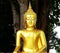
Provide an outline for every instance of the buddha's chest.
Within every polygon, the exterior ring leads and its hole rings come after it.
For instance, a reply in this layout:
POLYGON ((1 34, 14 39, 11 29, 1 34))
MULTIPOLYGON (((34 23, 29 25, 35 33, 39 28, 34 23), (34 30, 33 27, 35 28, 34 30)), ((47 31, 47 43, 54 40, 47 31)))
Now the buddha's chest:
POLYGON ((24 42, 28 44, 34 43, 39 37, 39 33, 35 31, 36 32, 26 32, 22 34, 23 36, 24 42))
POLYGON ((33 40, 34 39, 35 40, 39 35, 39 33, 35 32, 26 32, 21 35, 23 35, 25 40, 33 40))

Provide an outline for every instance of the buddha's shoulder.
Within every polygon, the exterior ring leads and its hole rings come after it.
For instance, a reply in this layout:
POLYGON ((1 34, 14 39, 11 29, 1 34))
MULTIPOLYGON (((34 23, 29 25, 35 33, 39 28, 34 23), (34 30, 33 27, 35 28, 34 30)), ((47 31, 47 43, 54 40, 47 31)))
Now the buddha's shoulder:
MULTIPOLYGON (((18 30, 17 33, 21 33, 28 32, 27 30, 23 29, 22 30, 18 30)), ((44 33, 44 31, 42 30, 36 29, 32 31, 35 32, 44 33)))
POLYGON ((45 32, 42 30, 36 29, 37 32, 45 32))

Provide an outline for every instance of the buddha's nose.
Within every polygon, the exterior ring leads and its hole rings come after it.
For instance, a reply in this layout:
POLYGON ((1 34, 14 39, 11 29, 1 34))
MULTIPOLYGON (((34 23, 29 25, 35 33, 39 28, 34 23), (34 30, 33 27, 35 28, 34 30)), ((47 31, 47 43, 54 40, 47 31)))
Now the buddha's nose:
POLYGON ((30 22, 31 23, 32 23, 31 19, 30 22))

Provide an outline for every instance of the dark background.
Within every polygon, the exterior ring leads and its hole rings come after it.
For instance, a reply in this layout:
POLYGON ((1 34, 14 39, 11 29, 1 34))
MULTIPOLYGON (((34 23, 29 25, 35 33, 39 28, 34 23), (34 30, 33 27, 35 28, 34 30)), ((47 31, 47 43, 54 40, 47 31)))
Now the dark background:
POLYGON ((0 0, 0 52, 4 52, 13 51, 14 45, 13 47, 14 37, 13 36, 14 32, 13 25, 12 27, 13 22, 13 18, 11 8, 10 1, 8 0, 0 0))

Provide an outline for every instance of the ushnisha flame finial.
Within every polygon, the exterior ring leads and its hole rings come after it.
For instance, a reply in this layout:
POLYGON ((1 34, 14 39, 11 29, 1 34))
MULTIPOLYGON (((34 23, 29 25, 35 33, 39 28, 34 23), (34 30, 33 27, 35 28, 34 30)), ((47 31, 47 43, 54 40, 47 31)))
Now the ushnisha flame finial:
POLYGON ((29 8, 32 8, 31 5, 30 1, 29 4, 29 8))

